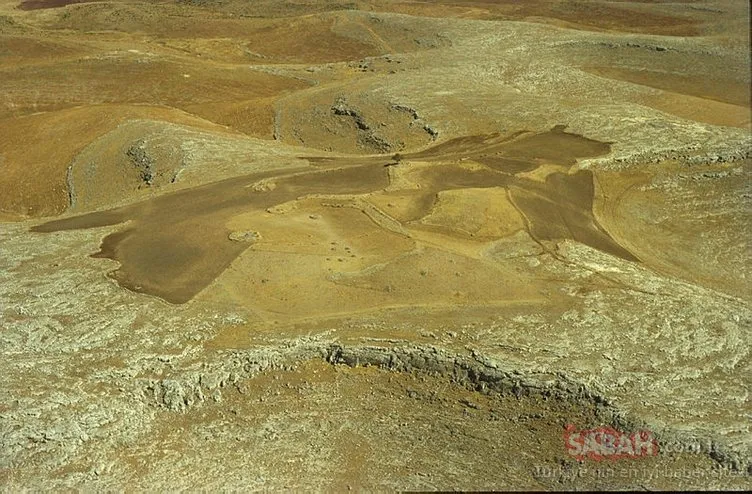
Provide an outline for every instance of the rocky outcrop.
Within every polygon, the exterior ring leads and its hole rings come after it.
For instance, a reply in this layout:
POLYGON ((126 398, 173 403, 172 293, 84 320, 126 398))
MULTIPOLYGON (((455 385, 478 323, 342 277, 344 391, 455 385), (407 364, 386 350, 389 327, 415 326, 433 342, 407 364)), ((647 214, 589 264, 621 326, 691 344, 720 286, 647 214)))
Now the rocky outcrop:
POLYGON ((230 352, 222 362, 212 364, 204 363, 202 369, 163 379, 147 381, 143 389, 143 397, 154 406, 176 412, 184 412, 201 404, 222 401, 222 389, 231 388, 244 393, 244 380, 272 370, 292 370, 302 362, 320 358, 333 365, 342 365, 352 368, 373 366, 394 372, 423 373, 461 386, 492 398, 513 397, 536 397, 541 400, 561 400, 594 412, 601 424, 625 432, 649 429, 666 451, 685 452, 707 455, 725 468, 738 472, 752 472, 752 462, 747 454, 716 440, 649 424, 623 411, 614 403, 594 388, 560 373, 519 371, 505 368, 502 363, 474 351, 457 353, 429 345, 405 345, 398 342, 381 346, 344 344, 330 341, 297 341, 279 347, 230 352))
POLYGON ((334 115, 348 117, 352 119, 358 131, 358 141, 363 147, 368 148, 380 153, 386 153, 391 151, 395 146, 382 136, 368 123, 360 111, 350 106, 344 98, 340 96, 332 107, 332 111, 334 115))
POLYGON ((126 153, 134 166, 138 170, 141 179, 147 186, 151 186, 154 182, 156 172, 155 169, 155 162, 146 151, 146 146, 144 141, 140 140, 128 149, 126 153))

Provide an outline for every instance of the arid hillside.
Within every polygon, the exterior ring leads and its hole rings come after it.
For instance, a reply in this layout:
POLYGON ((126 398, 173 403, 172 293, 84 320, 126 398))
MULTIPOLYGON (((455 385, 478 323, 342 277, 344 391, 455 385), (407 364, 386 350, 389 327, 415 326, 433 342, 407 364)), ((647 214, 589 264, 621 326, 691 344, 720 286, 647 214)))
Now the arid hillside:
POLYGON ((511 489, 752 489, 752 438, 749 397, 752 373, 751 150, 749 5, 741 0, 630 1, 626 0, 154 0, 0 0, 0 374, 0 490, 38 489, 135 490, 217 489, 388 490, 511 489), (603 438, 604 429, 651 446, 619 455, 603 438), (573 454, 572 431, 601 431, 589 453, 573 454))

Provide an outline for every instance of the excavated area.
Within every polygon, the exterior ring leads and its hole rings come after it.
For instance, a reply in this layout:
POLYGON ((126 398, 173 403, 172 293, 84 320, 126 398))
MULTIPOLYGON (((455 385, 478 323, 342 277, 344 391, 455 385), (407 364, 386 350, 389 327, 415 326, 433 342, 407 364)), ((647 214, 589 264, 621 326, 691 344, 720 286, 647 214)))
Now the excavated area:
MULTIPOLYGON (((391 186, 387 167, 394 166, 409 168, 409 164, 390 163, 387 158, 371 158, 363 164, 347 159, 315 160, 318 170, 280 175, 261 173, 186 190, 123 208, 53 221, 34 228, 37 233, 113 225, 127 222, 127 227, 106 237, 97 256, 117 260, 122 266, 112 274, 122 286, 141 292, 157 295, 172 303, 184 303, 214 280, 250 243, 233 241, 226 225, 231 218, 240 214, 266 213, 271 215, 274 208, 309 197, 364 197, 391 186)), ((596 157, 608 151, 607 145, 569 133, 557 126, 548 133, 533 135, 522 132, 509 137, 481 136, 454 139, 422 152, 407 154, 404 159, 429 163, 411 179, 421 193, 414 196, 416 205, 405 205, 417 212, 416 221, 429 214, 435 198, 443 191, 492 188, 506 191, 527 226, 527 231, 536 242, 572 239, 629 260, 637 259, 612 239, 593 216, 594 184, 590 171, 580 171, 572 175, 560 172, 550 173, 542 183, 514 175, 533 171, 544 164, 566 170, 579 158, 596 157), (478 166, 470 169, 450 164, 458 160, 475 160, 478 166), (430 166, 431 162, 450 166, 430 166)), ((274 227, 269 225, 253 237, 275 236, 274 227)), ((289 228, 284 215, 280 215, 279 229, 289 228)), ((389 217, 389 212, 377 208, 374 214, 389 217)), ((400 229, 409 225, 397 222, 400 229)), ((251 231, 257 230, 251 222, 251 231)))

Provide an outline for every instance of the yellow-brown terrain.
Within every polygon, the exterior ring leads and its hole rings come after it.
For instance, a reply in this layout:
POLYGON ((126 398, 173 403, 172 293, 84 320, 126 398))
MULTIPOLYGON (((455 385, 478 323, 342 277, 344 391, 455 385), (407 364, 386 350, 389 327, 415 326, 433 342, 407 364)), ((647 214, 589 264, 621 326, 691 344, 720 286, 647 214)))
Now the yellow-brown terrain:
POLYGON ((0 489, 177 490, 719 489, 752 489, 750 225, 750 12, 742 0, 435 0, 104 0, 0 0, 0 374, 0 489), (569 455, 564 434, 569 424, 581 430, 609 426, 627 434, 650 430, 658 444, 657 456, 599 460, 569 455))

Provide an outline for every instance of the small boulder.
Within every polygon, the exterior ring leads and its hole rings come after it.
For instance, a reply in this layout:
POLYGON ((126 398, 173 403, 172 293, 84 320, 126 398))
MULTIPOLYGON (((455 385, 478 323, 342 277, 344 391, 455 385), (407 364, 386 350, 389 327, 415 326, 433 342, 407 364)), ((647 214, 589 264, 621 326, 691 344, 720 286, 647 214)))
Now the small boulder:
POLYGON ((228 236, 229 240, 236 242, 249 242, 251 243, 257 241, 260 237, 259 232, 249 231, 233 231, 228 236))

